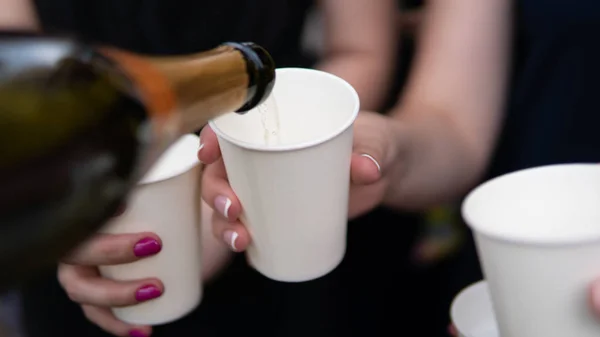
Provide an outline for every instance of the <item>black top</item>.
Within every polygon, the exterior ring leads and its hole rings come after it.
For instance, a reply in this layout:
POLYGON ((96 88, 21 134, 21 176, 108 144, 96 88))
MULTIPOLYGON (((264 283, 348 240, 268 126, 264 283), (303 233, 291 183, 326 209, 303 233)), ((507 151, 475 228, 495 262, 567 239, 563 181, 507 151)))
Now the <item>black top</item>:
POLYGON ((491 172, 492 176, 520 169, 547 164, 574 162, 600 162, 600 99, 600 44, 597 39, 600 28, 600 2, 593 0, 564 1, 558 0, 518 0, 516 21, 517 27, 514 47, 515 59, 505 127, 491 172))
POLYGON ((44 31, 75 34, 102 43, 106 43, 141 53, 162 54, 185 54, 210 49, 226 41, 242 42, 252 41, 266 48, 276 60, 278 67, 307 65, 300 52, 300 38, 306 12, 312 4, 312 0, 259 0, 225 0, 213 1, 191 0, 54 0, 35 0, 44 31))
MULTIPOLYGON (((264 336, 268 337, 319 336, 387 336, 390 330, 397 334, 416 334, 427 336, 426 330, 432 323, 429 303, 436 301, 436 287, 419 288, 417 282, 407 277, 411 221, 383 210, 378 210, 350 224, 347 256, 341 266, 329 275, 314 281, 297 284, 287 284, 270 281, 249 268, 241 254, 215 283, 206 287, 204 300, 198 310, 181 321, 156 328, 154 336, 264 336)), ((545 164, 578 161, 600 162, 600 138, 595 132, 600 124, 600 115, 597 110, 597 83, 600 79, 600 46, 595 35, 600 31, 600 3, 596 0, 563 1, 559 0, 520 0, 516 2, 514 60, 505 125, 489 175, 493 176, 518 169, 545 164)), ((309 62, 300 53, 300 33, 305 13, 311 0, 225 0, 213 1, 191 0, 39 0, 38 4, 45 29, 73 32, 88 38, 145 53, 168 54, 185 53, 208 49, 226 41, 251 41, 261 44, 271 52, 278 66, 306 66, 309 62)), ((25 322, 31 337, 70 336, 103 337, 108 336, 85 320, 78 306, 69 301, 56 282, 55 270, 24 290, 25 322)))
MULTIPOLYGON (((182 320, 155 328, 153 337, 185 336, 236 336, 293 337, 379 336, 388 326, 396 328, 396 313, 385 309, 390 304, 395 308, 400 299, 410 308, 409 296, 389 297, 390 289, 404 289, 406 262, 398 257, 408 256, 411 222, 382 209, 353 222, 350 227, 347 254, 340 267, 325 277, 309 282, 293 284, 275 282, 264 277, 248 266, 242 253, 237 255, 232 265, 212 284, 206 285, 203 301, 197 310, 182 320), (383 233, 395 238, 391 244, 383 244, 383 233)), ((37 5, 44 30, 80 35, 85 38, 143 53, 160 54, 180 54, 210 49, 225 41, 251 41, 263 46, 271 53, 278 67, 291 66, 310 66, 310 61, 302 55, 300 45, 305 14, 313 2, 308 0, 222 0, 216 1, 184 0, 38 0, 37 5)), ((50 270, 48 274, 23 288, 24 321, 29 337, 81 336, 92 337, 109 337, 85 319, 78 305, 70 302, 56 280, 56 270, 50 270)))
MULTIPOLYGON (((597 39, 600 28, 600 2, 596 0, 563 1, 559 0, 517 0, 515 23, 516 27, 513 54, 514 59, 506 112, 505 124, 487 179, 518 170, 545 165, 578 162, 600 162, 600 44, 597 39)), ((461 270, 469 283, 478 280, 482 277, 472 240, 470 240, 467 251, 462 256, 461 270)))

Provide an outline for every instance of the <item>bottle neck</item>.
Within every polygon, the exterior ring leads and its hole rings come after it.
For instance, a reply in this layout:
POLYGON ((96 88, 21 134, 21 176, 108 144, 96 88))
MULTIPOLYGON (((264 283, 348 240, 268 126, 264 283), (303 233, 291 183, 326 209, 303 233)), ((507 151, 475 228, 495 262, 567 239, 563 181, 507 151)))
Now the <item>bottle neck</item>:
POLYGON ((249 90, 251 81, 248 71, 248 64, 243 54, 238 50, 230 46, 222 46, 212 50, 191 55, 166 57, 149 57, 137 55, 117 49, 109 48, 100 49, 101 53, 117 63, 133 82, 134 86, 147 108, 148 112, 159 132, 163 134, 167 132, 174 137, 200 129, 210 120, 221 114, 234 111, 245 105, 255 95, 249 90))
POLYGON ((184 132, 192 132, 199 129, 212 119, 221 114, 238 110, 253 98, 255 94, 252 89, 247 60, 239 50, 229 46, 222 46, 212 50, 187 56, 163 57, 148 58, 149 62, 163 75, 171 87, 176 101, 176 108, 180 121, 180 126, 184 132))

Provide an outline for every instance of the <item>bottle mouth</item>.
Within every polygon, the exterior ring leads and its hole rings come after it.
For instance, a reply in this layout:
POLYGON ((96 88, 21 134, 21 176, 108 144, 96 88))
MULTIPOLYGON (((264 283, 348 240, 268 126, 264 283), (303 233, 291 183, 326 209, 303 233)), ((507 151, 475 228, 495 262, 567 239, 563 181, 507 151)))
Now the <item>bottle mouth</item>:
POLYGON ((238 43, 231 42, 224 44, 234 48, 240 51, 244 57, 247 63, 247 70, 249 75, 248 96, 247 102, 235 112, 243 114, 261 104, 269 97, 274 86, 276 77, 275 72, 275 63, 270 54, 262 47, 252 42, 238 43))

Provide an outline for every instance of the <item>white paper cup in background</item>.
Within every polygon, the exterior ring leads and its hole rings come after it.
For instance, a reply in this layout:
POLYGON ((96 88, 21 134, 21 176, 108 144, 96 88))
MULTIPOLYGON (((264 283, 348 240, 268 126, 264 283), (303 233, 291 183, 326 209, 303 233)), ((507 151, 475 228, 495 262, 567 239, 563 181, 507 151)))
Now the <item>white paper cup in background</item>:
POLYGON ((101 232, 114 234, 148 232, 155 232, 162 240, 162 250, 157 254, 132 263, 99 267, 103 277, 121 281, 157 278, 164 284, 164 293, 158 298, 131 306, 112 308, 116 317, 125 322, 143 325, 158 325, 168 323, 183 317, 199 305, 202 295, 201 272, 200 209, 201 205, 199 184, 200 166, 196 155, 199 141, 196 135, 185 135, 166 151, 139 184, 137 188, 130 196, 125 213, 106 225, 101 232))
POLYGON ((499 337, 498 331, 487 284, 485 281, 479 281, 462 290, 454 299, 451 306, 451 319, 453 324, 458 331, 460 337, 499 337))
POLYGON ((474 232, 480 261, 489 287, 501 337, 595 337, 600 336, 600 321, 593 315, 588 297, 589 285, 600 276, 600 164, 566 164, 533 168, 505 175, 486 182, 470 193, 463 205, 463 216, 474 232))
POLYGON ((262 274, 274 280, 290 282, 299 282, 318 278, 332 271, 342 261, 346 248, 347 213, 350 176, 350 165, 353 141, 353 123, 359 111, 359 98, 351 85, 336 76, 316 70, 293 68, 283 68, 276 71, 276 82, 272 94, 278 110, 278 118, 272 113, 273 105, 265 104, 270 111, 256 109, 241 116, 234 113, 221 116, 209 123, 218 137, 230 184, 241 202, 243 210, 242 221, 251 233, 252 242, 247 251, 248 262, 262 274), (278 123, 279 137, 265 133, 277 128, 278 123))

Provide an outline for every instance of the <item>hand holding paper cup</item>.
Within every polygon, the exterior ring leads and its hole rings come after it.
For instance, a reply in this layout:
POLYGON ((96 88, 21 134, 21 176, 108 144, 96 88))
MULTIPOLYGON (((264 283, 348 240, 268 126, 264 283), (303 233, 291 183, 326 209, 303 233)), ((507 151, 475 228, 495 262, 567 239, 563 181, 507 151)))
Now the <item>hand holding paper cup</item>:
POLYGON ((159 278, 164 285, 164 292, 160 297, 131 306, 111 308, 116 317, 125 322, 138 325, 156 325, 163 324, 179 319, 197 307, 202 297, 201 272, 200 207, 201 209, 199 180, 200 170, 196 157, 198 137, 194 135, 186 135, 168 149, 141 182, 130 198, 125 213, 104 227, 102 232, 115 234, 147 232, 154 232, 162 239, 162 249, 159 254, 132 263, 99 267, 102 277, 120 281, 137 280, 147 278, 159 278))
POLYGON ((567 164, 533 168, 505 175, 488 181, 470 193, 463 205, 463 214, 466 221, 474 231, 479 257, 489 288, 500 335, 504 337, 600 337, 600 321, 593 315, 588 296, 588 289, 600 272, 600 164, 567 164))
POLYGON ((346 233, 353 132, 352 127, 359 110, 359 101, 356 92, 348 83, 333 75, 316 70, 290 68, 276 70, 277 80, 269 103, 243 115, 226 114, 211 121, 210 126, 216 133, 230 184, 242 204, 241 220, 251 234, 252 242, 247 250, 247 257, 251 265, 267 277, 280 281, 297 282, 315 279, 332 271, 342 261, 346 247, 346 233))

